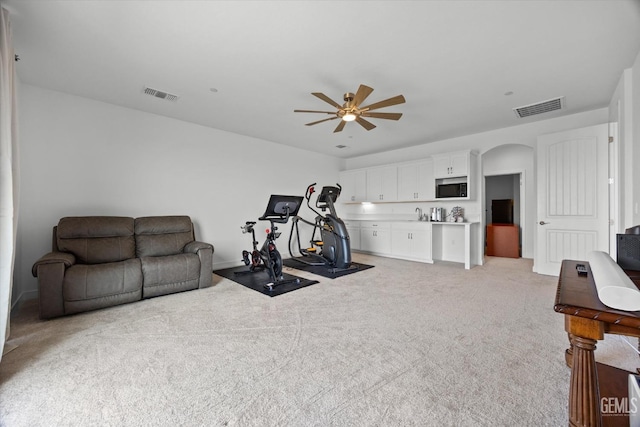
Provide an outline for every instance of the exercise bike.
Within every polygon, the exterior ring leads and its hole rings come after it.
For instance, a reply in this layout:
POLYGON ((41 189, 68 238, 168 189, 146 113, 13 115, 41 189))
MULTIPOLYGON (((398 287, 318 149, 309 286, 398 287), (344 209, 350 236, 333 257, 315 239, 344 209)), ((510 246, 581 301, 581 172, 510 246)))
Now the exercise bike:
POLYGON ((349 235, 345 224, 337 215, 334 204, 337 200, 341 192, 341 185, 323 187, 315 202, 315 208, 311 206, 310 200, 315 191, 316 182, 307 187, 305 194, 307 205, 316 215, 314 222, 310 222, 296 215, 293 220, 289 242, 289 251, 292 258, 299 262, 313 266, 326 266, 333 272, 351 269, 351 256, 349 235), (302 248, 300 241, 300 233, 298 224, 302 222, 313 227, 309 248, 302 248), (297 250, 301 256, 295 256, 292 247, 292 242, 296 233, 297 250), (325 213, 328 208, 329 212, 323 215, 321 212, 325 213))
POLYGON ((242 274, 253 273, 259 271, 267 270, 271 282, 264 285, 265 288, 271 291, 275 287, 283 284, 292 283, 299 283, 301 279, 284 279, 282 272, 283 263, 281 255, 276 247, 276 240, 281 234, 275 224, 286 224, 291 216, 297 215, 303 198, 299 196, 291 196, 271 195, 270 199, 264 214, 258 220, 265 220, 270 222, 270 228, 266 230, 266 238, 261 248, 257 249, 259 243, 256 239, 254 226, 257 223, 253 221, 248 221, 241 228, 243 234, 251 233, 253 250, 250 252, 245 249, 242 253, 244 265, 250 266, 248 271, 235 272, 237 275, 242 274))

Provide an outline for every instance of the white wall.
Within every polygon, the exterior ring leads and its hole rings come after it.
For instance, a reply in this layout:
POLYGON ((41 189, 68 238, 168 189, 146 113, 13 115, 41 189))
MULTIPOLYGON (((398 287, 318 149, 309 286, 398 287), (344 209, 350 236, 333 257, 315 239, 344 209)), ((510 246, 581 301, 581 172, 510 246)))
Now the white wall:
POLYGON ((633 148, 632 155, 633 162, 632 173, 633 191, 632 189, 633 201, 633 214, 630 226, 640 225, 640 133, 640 52, 636 58, 632 68, 631 85, 631 92, 632 102, 629 113, 632 119, 632 144, 633 148))
MULTIPOLYGON (((241 233, 240 226, 247 220, 255 220, 263 214, 270 194, 303 195, 309 180, 332 186, 338 179, 338 173, 343 160, 168 118, 22 84, 20 88, 21 178, 20 210, 13 301, 38 289, 31 272, 32 263, 51 249, 51 230, 61 217, 79 215, 119 215, 136 217, 152 215, 187 214, 195 222, 196 239, 214 244, 214 268, 239 265, 242 250, 250 248, 251 238, 241 233)), ((288 226, 280 239, 283 255, 287 252, 288 226)))
POLYGON ((618 159, 617 158, 619 193, 620 197, 618 218, 620 223, 617 228, 616 232, 624 232, 624 229, 640 224, 640 173, 640 112, 640 52, 636 57, 632 67, 624 71, 612 96, 609 108, 609 122, 617 124, 619 141, 617 141, 618 159))
POLYGON ((633 153, 633 126, 631 85, 632 87, 632 69, 626 69, 622 74, 611 100, 609 107, 609 123, 617 123, 617 133, 618 141, 615 141, 618 153, 617 166, 618 166, 617 177, 618 191, 620 195, 617 232, 623 232, 625 228, 632 227, 633 223, 634 200, 633 195, 634 182, 633 177, 634 164, 633 153))

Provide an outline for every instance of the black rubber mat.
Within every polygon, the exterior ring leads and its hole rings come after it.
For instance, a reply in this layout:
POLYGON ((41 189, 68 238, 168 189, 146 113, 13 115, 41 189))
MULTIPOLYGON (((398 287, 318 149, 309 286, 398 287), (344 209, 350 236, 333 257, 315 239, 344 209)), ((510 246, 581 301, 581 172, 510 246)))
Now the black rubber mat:
POLYGON ((315 266, 309 265, 299 260, 301 257, 283 259, 283 264, 288 267, 308 272, 332 279, 351 274, 371 268, 375 266, 352 262, 350 268, 341 270, 339 269, 334 271, 326 266, 315 266))
POLYGON ((272 297, 280 295, 315 284, 319 283, 318 281, 301 278, 283 272, 283 276, 285 280, 293 280, 298 279, 298 282, 290 282, 274 286, 272 290, 265 288, 266 284, 272 283, 266 270, 248 273, 248 267, 244 266, 236 267, 212 271, 215 274, 224 277, 246 287, 272 297))

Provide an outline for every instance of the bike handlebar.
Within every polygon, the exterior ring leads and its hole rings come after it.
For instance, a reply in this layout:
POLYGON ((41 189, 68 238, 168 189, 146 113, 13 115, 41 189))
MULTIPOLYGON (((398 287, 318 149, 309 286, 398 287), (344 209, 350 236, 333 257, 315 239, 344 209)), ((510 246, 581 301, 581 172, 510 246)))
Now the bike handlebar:
POLYGON ((315 192, 315 188, 314 188, 317 183, 313 183, 308 186, 306 191, 305 193, 305 197, 309 202, 311 195, 315 192))

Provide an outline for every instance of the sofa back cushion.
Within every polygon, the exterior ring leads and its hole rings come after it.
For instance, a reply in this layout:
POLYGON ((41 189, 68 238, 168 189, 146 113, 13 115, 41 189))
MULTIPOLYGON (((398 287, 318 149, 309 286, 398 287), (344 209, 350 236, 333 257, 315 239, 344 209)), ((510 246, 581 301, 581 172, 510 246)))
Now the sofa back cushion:
POLYGON ((194 236, 192 223, 189 216, 158 216, 154 217, 143 217, 135 219, 135 230, 136 252, 136 257, 149 257, 175 255, 182 253, 186 244, 194 241, 194 236))
POLYGON ((85 264, 94 264, 123 261, 135 257, 134 219, 127 217, 99 216, 90 216, 86 217, 65 217, 59 221, 56 232, 56 242, 59 251, 71 253, 76 257, 78 263, 85 264))

